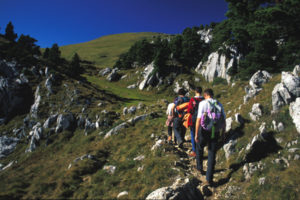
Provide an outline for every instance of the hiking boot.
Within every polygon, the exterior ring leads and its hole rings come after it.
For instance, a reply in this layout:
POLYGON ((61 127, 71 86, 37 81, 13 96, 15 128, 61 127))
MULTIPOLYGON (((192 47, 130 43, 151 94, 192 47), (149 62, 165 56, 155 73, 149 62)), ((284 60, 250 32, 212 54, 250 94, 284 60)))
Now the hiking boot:
POLYGON ((198 170, 200 169, 197 169, 198 173, 199 171, 201 175, 206 175, 206 172, 202 169, 198 170))
POLYGON ((206 180, 202 183, 206 186, 214 187, 212 186, 214 185, 213 181, 208 181, 206 180))
POLYGON ((189 155, 189 157, 196 157, 196 154, 193 150, 189 155))

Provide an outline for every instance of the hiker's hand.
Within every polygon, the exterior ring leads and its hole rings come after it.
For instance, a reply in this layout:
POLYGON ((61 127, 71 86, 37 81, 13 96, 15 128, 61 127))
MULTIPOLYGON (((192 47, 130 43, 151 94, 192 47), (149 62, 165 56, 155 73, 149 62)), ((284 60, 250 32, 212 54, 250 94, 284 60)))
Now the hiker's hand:
POLYGON ((196 134, 195 139, 195 140, 198 144, 198 136, 196 134))

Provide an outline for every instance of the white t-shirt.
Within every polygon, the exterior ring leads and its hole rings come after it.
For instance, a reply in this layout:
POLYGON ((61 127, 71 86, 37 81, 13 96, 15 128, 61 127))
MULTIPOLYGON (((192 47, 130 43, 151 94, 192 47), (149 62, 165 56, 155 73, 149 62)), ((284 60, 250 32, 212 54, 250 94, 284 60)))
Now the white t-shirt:
POLYGON ((175 104, 174 103, 170 103, 168 106, 166 113, 168 116, 172 116, 172 109, 175 104))
MULTIPOLYGON (((197 118, 201 118, 202 115, 209 110, 211 106, 209 102, 213 103, 213 102, 217 100, 215 100, 211 98, 204 100, 199 103, 198 112, 197 118)), ((226 119, 226 115, 225 114, 224 109, 221 103, 218 102, 218 104, 221 108, 221 111, 224 117, 224 119, 226 119)))

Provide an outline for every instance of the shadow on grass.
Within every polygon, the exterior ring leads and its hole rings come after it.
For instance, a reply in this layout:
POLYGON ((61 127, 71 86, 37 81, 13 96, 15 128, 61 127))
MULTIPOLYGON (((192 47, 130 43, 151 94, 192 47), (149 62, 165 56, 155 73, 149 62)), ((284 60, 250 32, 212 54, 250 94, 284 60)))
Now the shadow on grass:
POLYGON ((268 132, 262 135, 262 139, 255 142, 252 146, 250 150, 246 154, 244 158, 241 162, 230 165, 230 172, 227 176, 226 178, 221 179, 216 183, 216 187, 223 185, 229 182, 230 179, 233 173, 237 171, 246 164, 249 163, 257 162, 267 157, 271 154, 276 153, 281 149, 282 149, 282 147, 278 145, 274 137, 274 132, 268 132))

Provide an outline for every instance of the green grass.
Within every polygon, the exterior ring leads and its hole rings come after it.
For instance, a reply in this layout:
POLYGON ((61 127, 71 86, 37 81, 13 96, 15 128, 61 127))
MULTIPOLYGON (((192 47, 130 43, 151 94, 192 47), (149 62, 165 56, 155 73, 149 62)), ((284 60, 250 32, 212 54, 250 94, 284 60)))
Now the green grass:
POLYGON ((137 41, 143 39, 152 38, 150 37, 159 35, 159 33, 144 32, 140 33, 127 33, 119 34, 104 36, 88 42, 70 45, 60 47, 61 52, 63 57, 71 61, 72 56, 77 52, 80 58, 86 60, 94 62, 97 66, 102 67, 112 67, 118 58, 120 54, 125 53, 130 47, 132 45, 137 41))

